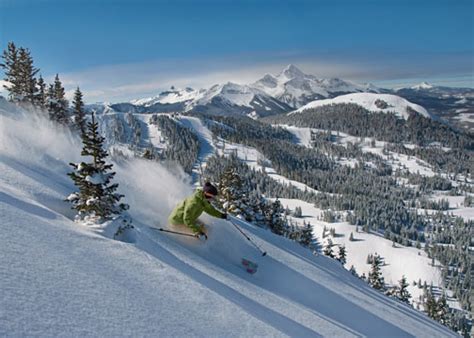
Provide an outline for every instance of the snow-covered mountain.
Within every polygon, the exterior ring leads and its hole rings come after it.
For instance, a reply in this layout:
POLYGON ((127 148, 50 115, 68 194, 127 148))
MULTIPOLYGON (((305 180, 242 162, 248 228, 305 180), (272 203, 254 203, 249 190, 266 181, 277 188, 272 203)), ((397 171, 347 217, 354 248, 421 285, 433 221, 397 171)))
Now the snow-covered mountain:
POLYGON ((286 112, 292 108, 262 91, 250 86, 237 84, 229 82, 223 85, 216 85, 212 87, 194 101, 191 110, 196 111, 223 115, 230 114, 243 114, 255 117, 261 117, 286 112))
MULTIPOLYGON (((290 64, 286 68, 276 75, 267 74, 257 81, 250 84, 238 84, 230 82, 223 84, 217 84, 209 88, 196 90, 188 87, 181 89, 172 88, 153 97, 138 99, 122 103, 99 103, 87 106, 88 111, 126 113, 202 112, 221 115, 244 115, 254 117, 262 117, 289 112, 316 100, 332 99, 336 97, 354 93, 393 94, 424 108, 414 109, 427 116, 422 110, 429 112, 430 117, 435 118, 458 128, 470 131, 474 126, 474 88, 457 88, 437 86, 425 82, 409 87, 391 90, 376 87, 370 84, 360 84, 336 78, 319 78, 315 76, 306 74, 295 66, 290 64)), ((406 111, 402 108, 400 114, 404 115, 406 111)), ((322 104, 329 102, 325 100, 322 104)))
POLYGON ((262 258, 232 225, 222 220, 206 218, 210 237, 208 242, 162 234, 148 227, 166 223, 167 214, 179 199, 190 193, 191 187, 181 178, 155 162, 139 160, 115 163, 116 179, 129 204, 135 227, 122 241, 113 240, 113 225, 86 227, 72 221, 73 214, 64 199, 74 188, 66 173, 72 171, 67 163, 81 161, 79 141, 40 116, 25 115, 2 101, 0 125, 0 209, 2 215, 0 245, 2 252, 0 262, 0 336, 275 336, 320 337, 384 336, 455 337, 453 333, 416 310, 382 295, 341 267, 338 262, 323 256, 316 256, 298 244, 240 220, 234 220, 269 254, 262 258), (241 256, 259 261, 259 271, 253 276, 240 267, 241 256))
MULTIPOLYGON (((305 74, 294 65, 289 65, 281 72, 275 76, 268 74, 254 83, 246 85, 229 82, 222 84, 217 84, 209 88, 196 90, 188 87, 183 89, 173 89, 162 92, 153 97, 138 99, 127 102, 107 106, 115 112, 147 113, 152 112, 203 112, 221 115, 235 114, 240 115, 248 115, 254 117, 262 117, 291 111, 311 101, 318 99, 332 98, 338 95, 355 92, 379 92, 378 88, 369 84, 359 84, 335 78, 325 79, 319 79, 312 75, 305 74)), ((91 107, 103 111, 107 108, 91 107)))
POLYGON ((158 95, 154 97, 133 100, 129 103, 136 105, 148 107, 159 103, 162 104, 172 104, 182 102, 186 102, 194 100, 203 90, 197 91, 189 87, 182 89, 170 89, 172 90, 162 92, 158 95))
POLYGON ((260 117, 292 111, 291 107, 260 90, 247 85, 241 85, 229 82, 228 83, 215 85, 207 89, 194 90, 188 87, 184 89, 174 89, 169 91, 165 91, 153 97, 134 100, 130 102, 112 104, 106 103, 99 103, 85 106, 88 111, 95 111, 101 113, 151 113, 174 112, 203 112, 218 115, 247 115, 253 117, 260 117))
POLYGON ((416 85, 410 87, 410 89, 417 90, 426 90, 433 89, 434 87, 434 86, 425 81, 422 82, 416 85))
POLYGON ((356 92, 379 92, 378 88, 370 84, 359 84, 349 81, 336 78, 321 79, 304 73, 294 65, 290 64, 283 71, 276 75, 267 74, 261 79, 251 85, 282 101, 294 108, 298 108, 309 102, 319 99, 331 98, 339 95, 356 92))
POLYGON ((349 103, 357 104, 370 111, 379 112, 393 112, 405 119, 408 119, 410 109, 426 117, 431 117, 429 113, 422 107, 396 95, 387 94, 365 93, 354 93, 352 94, 342 95, 332 99, 318 100, 309 103, 295 111, 291 113, 301 112, 308 109, 327 105, 349 103))

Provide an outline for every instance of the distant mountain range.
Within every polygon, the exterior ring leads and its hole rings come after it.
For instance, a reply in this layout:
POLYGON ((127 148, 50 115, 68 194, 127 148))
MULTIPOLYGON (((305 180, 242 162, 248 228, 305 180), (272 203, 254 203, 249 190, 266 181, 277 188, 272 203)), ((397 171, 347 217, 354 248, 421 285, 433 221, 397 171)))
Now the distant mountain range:
POLYGON ((218 115, 244 115, 258 118, 292 111, 314 101, 332 99, 343 95, 355 93, 390 94, 407 100, 410 105, 419 105, 434 118, 440 119, 462 128, 474 129, 474 89, 468 88, 457 88, 437 86, 424 82, 411 87, 392 89, 379 88, 371 84, 361 84, 337 78, 318 78, 304 73, 295 66, 290 64, 279 73, 275 75, 267 74, 257 81, 250 84, 238 84, 230 82, 223 84, 217 84, 207 89, 196 90, 188 87, 183 89, 173 89, 159 93, 154 97, 138 99, 127 102, 114 104, 100 103, 88 106, 88 110, 119 112, 146 113, 173 112, 203 112, 218 115))
POLYGON ((370 84, 359 84, 349 81, 336 78, 320 79, 312 75, 305 74, 294 65, 288 65, 282 72, 275 76, 267 74, 261 79, 251 85, 257 88, 285 103, 294 108, 298 108, 312 101, 322 99, 332 98, 340 95, 357 92, 366 92, 379 93, 380 89, 370 84))

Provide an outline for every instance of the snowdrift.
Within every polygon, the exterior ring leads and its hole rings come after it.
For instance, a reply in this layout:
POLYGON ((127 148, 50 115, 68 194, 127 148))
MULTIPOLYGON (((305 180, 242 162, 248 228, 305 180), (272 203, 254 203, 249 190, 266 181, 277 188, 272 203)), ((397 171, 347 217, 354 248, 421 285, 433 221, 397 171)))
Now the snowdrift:
POLYGON ((69 206, 62 200, 74 189, 66 173, 70 170, 67 162, 79 160, 80 144, 68 132, 58 130, 42 118, 12 112, 14 108, 3 102, 0 108, 1 147, 0 152, 0 210, 2 217, 0 247, 0 336, 7 336, 216 336, 309 336, 438 337, 455 336, 452 332, 405 305, 383 296, 343 269, 338 262, 312 253, 299 245, 242 221, 236 221, 269 254, 263 257, 226 221, 203 217, 209 229, 209 241, 203 242, 195 239, 164 234, 149 227, 164 226, 169 211, 179 199, 191 192, 190 183, 179 173, 172 173, 154 162, 138 161, 115 164, 116 178, 130 206, 135 228, 129 244, 104 236, 103 229, 74 224, 69 206), (260 263, 256 275, 249 274, 239 265, 242 256, 260 263))

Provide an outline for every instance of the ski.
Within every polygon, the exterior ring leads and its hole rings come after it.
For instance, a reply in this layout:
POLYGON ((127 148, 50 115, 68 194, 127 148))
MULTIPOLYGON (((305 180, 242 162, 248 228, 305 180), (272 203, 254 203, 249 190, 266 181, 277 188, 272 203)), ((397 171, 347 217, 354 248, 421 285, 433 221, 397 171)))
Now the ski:
POLYGON ((251 261, 245 258, 242 258, 241 263, 244 267, 248 273, 253 274, 257 272, 258 264, 251 261))

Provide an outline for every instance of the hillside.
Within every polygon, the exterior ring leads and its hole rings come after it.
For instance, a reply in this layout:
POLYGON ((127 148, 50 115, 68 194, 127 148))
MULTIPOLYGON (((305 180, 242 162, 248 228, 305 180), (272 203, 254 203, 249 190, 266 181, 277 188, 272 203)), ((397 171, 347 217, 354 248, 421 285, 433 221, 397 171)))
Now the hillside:
POLYGON ((115 224, 85 227, 73 222, 71 212, 64 199, 73 189, 72 183, 65 174, 71 170, 67 162, 79 161, 80 145, 68 132, 59 130, 42 118, 23 114, 4 102, 0 110, 1 149, 0 206, 3 215, 0 269, 5 272, 0 275, 0 335, 36 335, 40 336, 73 335, 141 336, 146 335, 171 336, 394 336, 441 337, 454 336, 452 332, 405 305, 383 296, 349 273, 337 262, 322 256, 316 256, 298 244, 242 221, 235 220, 269 254, 262 258, 229 223, 206 218, 210 234, 209 242, 176 238, 155 232, 149 226, 163 225, 170 210, 176 202, 192 190, 186 179, 177 172, 172 173, 157 163, 143 160, 121 161, 115 163, 120 191, 125 194, 136 228, 118 241, 111 239, 115 224), (239 266, 241 255, 256 260, 260 266, 256 275, 250 275, 239 266))
POLYGON ((354 93, 352 94, 342 95, 332 99, 318 100, 309 103, 293 112, 296 113, 301 112, 313 108, 328 105, 346 103, 351 103, 356 104, 370 111, 381 112, 393 112, 402 118, 407 119, 409 114, 409 109, 413 110, 426 117, 430 117, 430 114, 422 107, 412 103, 398 96, 389 94, 367 93, 354 93))

